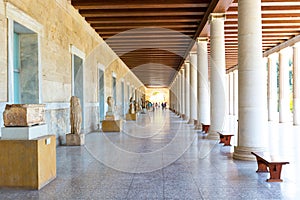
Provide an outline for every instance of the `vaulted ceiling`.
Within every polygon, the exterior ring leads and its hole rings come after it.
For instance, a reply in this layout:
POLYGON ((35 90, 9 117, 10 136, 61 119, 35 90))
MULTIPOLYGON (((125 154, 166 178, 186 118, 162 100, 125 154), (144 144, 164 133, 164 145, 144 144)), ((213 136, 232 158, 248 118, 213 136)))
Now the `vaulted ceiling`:
MULTIPOLYGON (((191 50, 193 51, 195 41, 198 36, 209 36, 209 27, 208 20, 209 14, 213 12, 226 12, 225 29, 226 68, 230 68, 237 65, 237 51, 238 45, 237 24, 237 6, 238 0, 132 0, 128 1, 120 0, 71 0, 72 4, 86 20, 146 86, 153 87, 157 86, 162 87, 167 87, 171 82, 191 50)), ((262 0, 263 44, 263 51, 268 50, 283 42, 292 38, 300 33, 300 4, 299 0, 262 0)))

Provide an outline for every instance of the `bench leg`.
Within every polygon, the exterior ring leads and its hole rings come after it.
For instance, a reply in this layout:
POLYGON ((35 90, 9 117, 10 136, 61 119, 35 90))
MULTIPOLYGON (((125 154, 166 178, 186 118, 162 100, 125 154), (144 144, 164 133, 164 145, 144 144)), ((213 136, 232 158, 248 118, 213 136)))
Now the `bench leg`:
POLYGON ((280 179, 281 175, 282 164, 269 164, 270 178, 266 180, 268 181, 266 182, 282 182, 282 179, 280 179))
POLYGON ((224 146, 231 146, 230 141, 231 141, 231 137, 229 134, 228 136, 224 136, 224 146))
POLYGON ((206 133, 208 133, 209 129, 209 126, 211 125, 203 125, 202 123, 202 131, 206 133))
POLYGON ((220 135, 220 142, 218 143, 225 143, 225 137, 222 135, 220 135))
POLYGON ((256 172, 259 172, 257 173, 262 172, 269 172, 267 166, 262 160, 261 158, 260 160, 260 158, 256 156, 257 164, 258 164, 258 168, 256 172))

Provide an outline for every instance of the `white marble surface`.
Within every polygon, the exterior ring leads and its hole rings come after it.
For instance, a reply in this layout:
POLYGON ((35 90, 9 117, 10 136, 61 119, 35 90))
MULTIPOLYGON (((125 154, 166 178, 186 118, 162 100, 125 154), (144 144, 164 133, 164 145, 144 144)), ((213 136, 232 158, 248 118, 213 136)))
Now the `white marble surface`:
POLYGON ((1 129, 2 135, 1 139, 4 140, 29 140, 33 139, 47 135, 49 135, 46 123, 41 125, 39 125, 27 127, 2 127, 1 129))

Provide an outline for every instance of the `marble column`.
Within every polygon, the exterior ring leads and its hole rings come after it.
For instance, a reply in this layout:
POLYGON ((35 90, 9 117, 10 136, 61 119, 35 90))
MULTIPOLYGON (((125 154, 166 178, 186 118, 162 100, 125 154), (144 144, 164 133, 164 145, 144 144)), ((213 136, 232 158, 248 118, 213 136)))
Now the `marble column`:
POLYGON ((229 115, 233 115, 233 106, 234 108, 233 102, 234 104, 233 97, 233 92, 234 94, 233 90, 234 86, 233 88, 234 82, 234 76, 233 74, 235 73, 231 72, 227 75, 229 75, 229 99, 228 97, 229 101, 229 115))
POLYGON ((181 78, 180 82, 181 84, 181 116, 184 120, 185 116, 185 88, 184 81, 185 83, 184 76, 184 69, 182 69, 180 70, 181 78))
POLYGON ((182 104, 181 99, 182 94, 181 91, 181 74, 179 70, 178 73, 178 77, 177 81, 178 91, 178 114, 181 118, 181 108, 182 104))
POLYGON ((290 117, 290 113, 289 96, 290 92, 289 83, 289 62, 288 58, 287 49, 284 49, 279 52, 279 122, 281 123, 288 122, 291 120, 290 117))
POLYGON ((230 102, 231 104, 230 99, 230 73, 226 73, 225 78, 226 85, 226 89, 227 105, 227 109, 228 107, 227 111, 227 115, 230 115, 230 102))
POLYGON ((179 92, 180 94, 179 83, 179 77, 177 73, 176 82, 176 113, 178 116, 180 112, 179 107, 180 101, 179 94, 180 96, 179 92))
POLYGON ((299 60, 300 56, 300 52, 299 49, 300 43, 296 43, 293 48, 293 124, 296 125, 300 125, 300 80, 299 76, 300 70, 300 64, 299 60))
MULTIPOLYGON (((173 82, 173 109, 175 114, 176 114, 177 104, 177 97, 176 93, 177 95, 176 82, 176 77, 173 82)), ((155 102, 154 103, 155 105, 155 102)))
MULTIPOLYGON (((171 95, 170 105, 173 112, 175 112, 175 93, 174 84, 174 80, 171 85, 171 86, 170 90, 171 88, 170 97, 171 95)), ((154 107, 154 102, 152 102, 153 104, 154 107)))
POLYGON ((190 64, 189 62, 185 62, 185 91, 185 120, 189 120, 190 118, 190 64))
POLYGON ((226 122, 227 114, 227 107, 228 107, 226 94, 225 77, 226 72, 225 71, 225 49, 224 30, 224 26, 225 14, 221 13, 214 13, 210 15, 210 58, 211 74, 210 72, 211 77, 210 81, 211 93, 211 123, 209 131, 207 138, 210 139, 218 139, 219 137, 217 132, 221 132, 225 131, 226 122))
POLYGON ((201 124, 209 125, 210 123, 210 101, 209 103, 210 97, 209 87, 208 76, 208 65, 207 38, 205 37, 199 37, 197 40, 197 70, 198 74, 197 83, 197 104, 198 102, 197 111, 197 119, 198 123, 197 124, 196 129, 201 129, 202 125, 201 124))
POLYGON ((195 53, 190 53, 190 113, 189 124, 194 124, 195 120, 197 120, 197 54, 195 53))
POLYGON ((261 152, 266 150, 267 144, 268 129, 267 110, 267 77, 266 68, 262 62, 262 36, 261 13, 261 0, 241 0, 238 4, 238 44, 239 42, 238 51, 238 68, 239 88, 238 92, 239 98, 238 106, 239 112, 239 123, 238 144, 234 149, 233 158, 243 160, 255 160, 255 157, 250 153, 253 151, 261 152))
POLYGON ((236 116, 237 116, 238 112, 238 70, 234 70, 233 73, 233 115, 236 116))
POLYGON ((269 60, 267 61, 268 67, 268 110, 268 120, 271 121, 278 120, 277 103, 278 99, 277 88, 277 69, 276 62, 278 58, 278 54, 276 53, 269 55, 267 59, 269 60))

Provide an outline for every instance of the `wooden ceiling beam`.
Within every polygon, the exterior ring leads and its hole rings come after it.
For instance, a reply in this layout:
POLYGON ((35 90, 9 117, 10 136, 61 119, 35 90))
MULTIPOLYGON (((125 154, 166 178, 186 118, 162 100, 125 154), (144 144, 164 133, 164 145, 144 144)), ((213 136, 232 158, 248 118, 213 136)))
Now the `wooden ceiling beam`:
POLYGON ((106 18, 100 17, 86 17, 85 20, 90 23, 108 24, 121 23, 167 23, 171 21, 176 22, 192 22, 197 23, 202 20, 201 19, 196 17, 194 18, 189 17, 191 16, 183 16, 173 17, 169 16, 165 17, 146 17, 142 16, 144 17, 124 17, 120 19, 121 18, 115 17, 104 17, 106 18))
POLYGON ((205 9, 199 9, 191 8, 179 9, 181 8, 175 9, 170 9, 163 8, 159 9, 143 9, 135 10, 134 12, 130 12, 127 10, 79 10, 79 13, 84 17, 141 17, 139 16, 148 17, 157 17, 159 12, 159 16, 200 16, 205 14, 205 9))
POLYGON ((149 0, 137 1, 130 1, 118 0, 108 1, 104 3, 100 1, 86 0, 72 0, 72 4, 75 8, 83 10, 86 9, 140 9, 169 8, 205 8, 208 6, 208 2, 201 2, 194 0, 188 0, 190 1, 185 0, 179 1, 181 0, 163 1, 153 1, 149 0))
POLYGON ((174 26, 185 27, 197 27, 197 23, 193 22, 188 22, 190 23, 184 22, 167 22, 146 23, 142 22, 144 23, 136 23, 132 24, 120 23, 109 24, 95 23, 91 23, 91 26, 97 29, 100 28, 104 28, 108 27, 113 29, 116 27, 124 28, 135 27, 170 27, 174 26))

